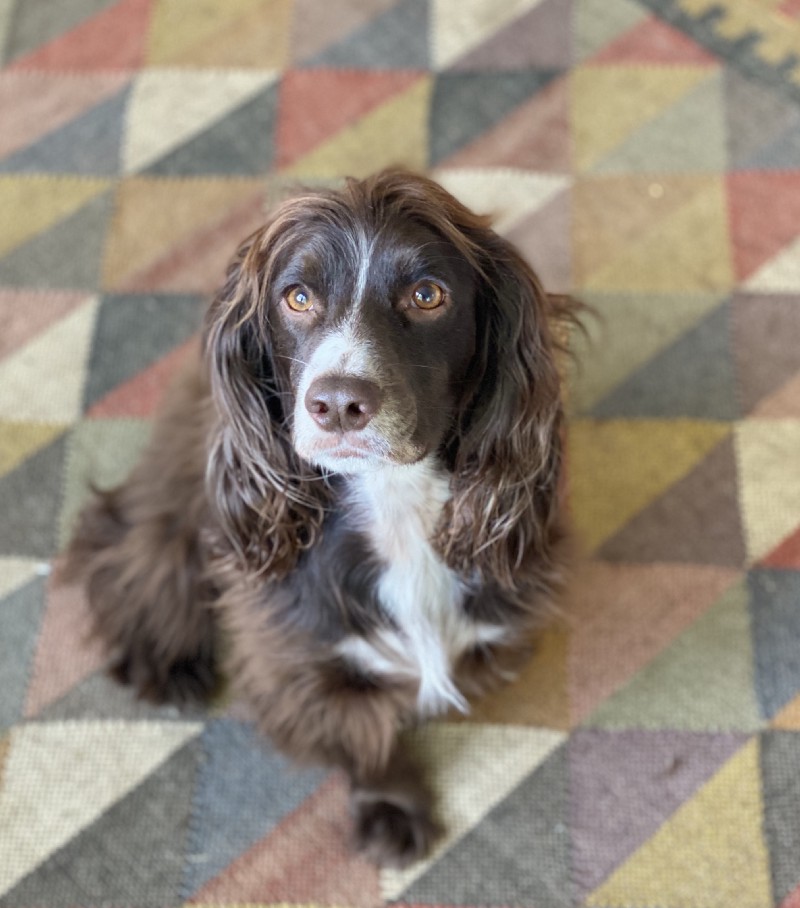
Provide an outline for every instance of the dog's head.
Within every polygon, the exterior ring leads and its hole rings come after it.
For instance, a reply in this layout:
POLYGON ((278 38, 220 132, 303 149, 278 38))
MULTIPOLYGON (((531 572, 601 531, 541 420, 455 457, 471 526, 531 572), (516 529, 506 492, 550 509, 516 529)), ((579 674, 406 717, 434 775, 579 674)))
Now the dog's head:
POLYGON ((289 570, 299 550, 312 542, 330 495, 324 476, 333 473, 350 474, 437 457, 452 473, 453 496, 439 540, 443 554, 455 567, 488 568, 499 580, 511 581, 514 566, 537 537, 543 538, 552 515, 558 464, 559 386, 550 321, 557 304, 544 294, 534 274, 510 245, 433 181, 401 171, 389 171, 363 181, 349 180, 342 190, 301 194, 277 208, 270 222, 241 245, 224 288, 208 312, 205 345, 220 422, 212 447, 209 477, 219 516, 239 554, 261 569, 289 570))

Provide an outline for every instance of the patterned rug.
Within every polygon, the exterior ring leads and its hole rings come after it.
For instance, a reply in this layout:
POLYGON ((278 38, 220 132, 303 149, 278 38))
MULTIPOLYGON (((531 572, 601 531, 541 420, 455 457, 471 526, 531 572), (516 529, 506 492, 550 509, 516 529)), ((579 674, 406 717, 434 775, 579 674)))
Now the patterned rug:
POLYGON ((374 908, 384 903, 537 908, 798 908, 800 904, 800 1, 782 0, 0 0, 0 826, 0 907, 38 908, 235 905, 374 908), (103 654, 85 642, 86 616, 79 591, 56 587, 48 575, 90 481, 109 484, 124 475, 140 447, 159 395, 192 342, 201 311, 237 241, 259 223, 272 197, 289 181, 325 182, 397 162, 431 172, 471 206, 497 214, 499 228, 522 247, 552 290, 572 290, 598 309, 571 385, 568 449, 572 514, 585 551, 558 623, 545 633, 537 657, 512 687, 478 705, 469 722, 441 721, 416 733, 413 744, 428 759, 449 833, 431 859, 403 873, 380 873, 348 851, 346 787, 339 776, 295 770, 257 739, 235 703, 190 715, 142 706, 102 676, 103 654))

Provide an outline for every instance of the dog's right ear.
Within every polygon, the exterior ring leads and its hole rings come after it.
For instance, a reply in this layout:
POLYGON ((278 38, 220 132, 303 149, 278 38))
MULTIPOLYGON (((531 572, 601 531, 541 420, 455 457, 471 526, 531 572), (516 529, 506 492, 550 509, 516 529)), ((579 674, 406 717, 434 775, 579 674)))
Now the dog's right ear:
POLYGON ((228 268, 226 281, 207 312, 204 328, 204 350, 216 412, 210 441, 207 477, 208 494, 214 514, 237 558, 250 570, 281 575, 292 569, 301 550, 312 544, 321 525, 328 493, 321 476, 297 456, 291 443, 279 378, 274 367, 273 346, 269 322, 268 289, 271 258, 282 233, 277 218, 245 240, 228 268))

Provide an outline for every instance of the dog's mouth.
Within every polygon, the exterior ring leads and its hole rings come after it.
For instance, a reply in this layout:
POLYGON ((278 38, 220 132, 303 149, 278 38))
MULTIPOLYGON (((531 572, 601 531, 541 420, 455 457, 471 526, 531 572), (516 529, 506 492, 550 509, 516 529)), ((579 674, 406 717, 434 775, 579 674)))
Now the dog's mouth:
POLYGON ((301 457, 317 466, 330 471, 342 473, 361 472, 392 465, 404 465, 416 463, 428 453, 420 446, 409 441, 399 445, 392 445, 379 436, 365 436, 361 433, 344 433, 330 438, 317 438, 313 444, 297 451, 301 457))

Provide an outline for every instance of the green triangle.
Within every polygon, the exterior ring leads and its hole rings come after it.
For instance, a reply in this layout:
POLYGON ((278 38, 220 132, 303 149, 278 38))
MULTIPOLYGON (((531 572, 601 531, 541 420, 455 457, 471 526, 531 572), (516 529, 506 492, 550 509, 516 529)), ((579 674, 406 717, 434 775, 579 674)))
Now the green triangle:
POLYGON ((726 592, 714 606, 617 693, 600 706, 587 722, 589 726, 617 729, 626 728, 740 731, 750 732, 759 729, 761 722, 754 693, 753 660, 747 590, 743 584, 738 584, 726 592))
POLYGON ((613 294, 583 294, 584 300, 593 307, 598 316, 586 318, 587 338, 576 332, 574 340, 576 366, 570 383, 570 408, 577 413, 586 413, 628 377, 698 323, 722 302, 720 297, 711 295, 613 294))
POLYGON ((575 6, 574 18, 575 40, 574 44, 577 62, 583 61, 597 52, 620 35, 634 27, 648 16, 649 12, 629 0, 615 0, 614 4, 605 0, 579 0, 575 6))
POLYGON ((594 165, 590 170, 602 173, 659 172, 723 172, 727 166, 725 108, 722 74, 715 71, 675 104, 662 111, 656 118, 642 125, 620 145, 594 165))

